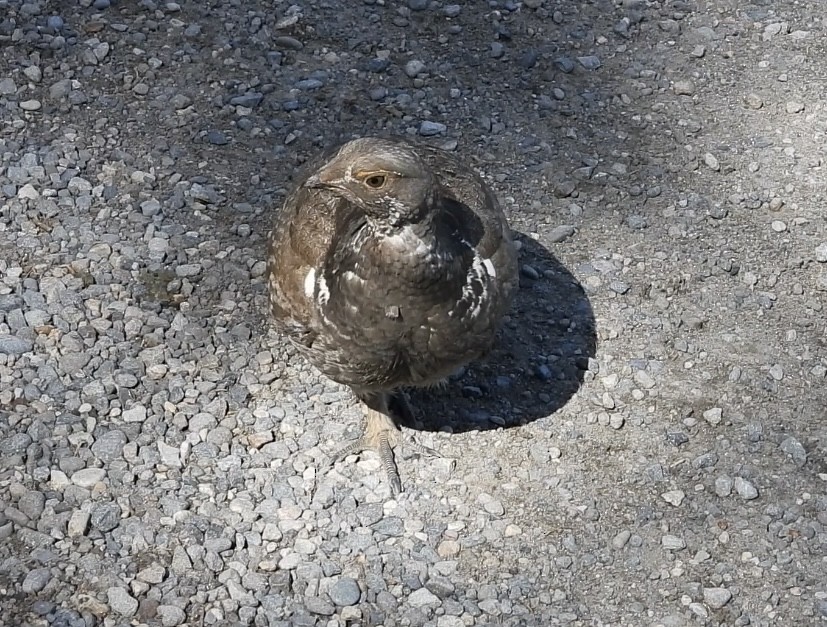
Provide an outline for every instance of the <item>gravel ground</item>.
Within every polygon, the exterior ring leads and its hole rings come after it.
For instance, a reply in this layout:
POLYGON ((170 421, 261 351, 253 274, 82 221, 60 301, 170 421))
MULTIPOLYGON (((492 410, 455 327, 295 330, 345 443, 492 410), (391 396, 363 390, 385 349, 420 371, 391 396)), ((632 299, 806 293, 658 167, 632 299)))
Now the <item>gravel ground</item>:
POLYGON ((807 626, 827 623, 827 330, 827 184, 827 20, 821 0, 490 0, 448 4, 423 0, 0 1, 0 624, 11 627, 119 625, 403 626, 807 626), (442 389, 413 395, 422 421, 414 435, 446 458, 404 457, 399 464, 407 491, 393 501, 375 455, 348 458, 320 477, 314 472, 343 439, 355 436, 361 414, 346 391, 316 374, 268 327, 264 275, 265 235, 293 174, 307 158, 338 138, 377 132, 407 134, 455 150, 481 171, 498 192, 521 241, 521 291, 497 351, 442 389))

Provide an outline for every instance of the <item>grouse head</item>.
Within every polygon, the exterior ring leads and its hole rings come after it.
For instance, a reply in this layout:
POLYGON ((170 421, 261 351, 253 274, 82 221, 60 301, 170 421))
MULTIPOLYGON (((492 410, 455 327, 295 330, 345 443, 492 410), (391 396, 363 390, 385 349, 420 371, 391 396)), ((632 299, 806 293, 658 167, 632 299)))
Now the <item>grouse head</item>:
POLYGON ((395 228, 420 221, 433 205, 438 189, 438 182, 427 165, 410 146, 381 138, 372 137, 353 140, 343 145, 333 157, 303 183, 307 187, 325 189, 346 199, 362 209, 369 221, 382 230, 395 228))

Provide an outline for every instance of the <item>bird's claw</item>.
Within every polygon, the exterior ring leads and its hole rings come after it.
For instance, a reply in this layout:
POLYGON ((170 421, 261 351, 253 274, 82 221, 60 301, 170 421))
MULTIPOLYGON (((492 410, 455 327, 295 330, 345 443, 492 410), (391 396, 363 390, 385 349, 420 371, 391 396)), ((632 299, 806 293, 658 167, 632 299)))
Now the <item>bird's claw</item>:
POLYGON ((386 431, 381 431, 371 438, 365 435, 347 444, 332 454, 320 468, 317 474, 321 475, 336 463, 351 455, 357 455, 367 450, 373 450, 379 455, 381 463, 387 477, 393 495, 396 496, 402 492, 402 485, 394 453, 394 448, 403 446, 418 454, 435 458, 442 457, 439 453, 433 449, 423 445, 410 438, 403 439, 386 431))

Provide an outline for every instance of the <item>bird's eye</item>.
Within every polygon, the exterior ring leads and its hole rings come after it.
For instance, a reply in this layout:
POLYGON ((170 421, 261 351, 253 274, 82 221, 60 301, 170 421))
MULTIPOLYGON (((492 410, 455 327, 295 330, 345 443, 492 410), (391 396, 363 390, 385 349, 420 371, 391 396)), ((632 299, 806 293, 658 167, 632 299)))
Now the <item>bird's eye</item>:
POLYGON ((384 186, 386 181, 386 177, 382 175, 374 175, 365 179, 365 184, 369 187, 374 189, 378 189, 384 186))

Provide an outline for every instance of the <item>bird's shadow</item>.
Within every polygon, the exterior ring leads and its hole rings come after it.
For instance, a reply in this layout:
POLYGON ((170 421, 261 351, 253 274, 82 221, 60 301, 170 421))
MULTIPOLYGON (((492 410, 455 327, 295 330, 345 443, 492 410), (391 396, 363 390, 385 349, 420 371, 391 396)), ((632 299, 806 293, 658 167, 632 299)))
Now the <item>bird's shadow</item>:
POLYGON ((406 426, 423 431, 439 431, 449 427, 454 432, 477 431, 518 426, 549 416, 564 406, 582 384, 589 359, 595 355, 597 343, 594 315, 588 298, 581 284, 543 245, 525 234, 516 232, 515 236, 522 244, 520 255, 520 288, 509 316, 500 332, 495 347, 484 359, 473 363, 444 387, 411 390, 409 394, 417 415, 417 424, 406 426))

